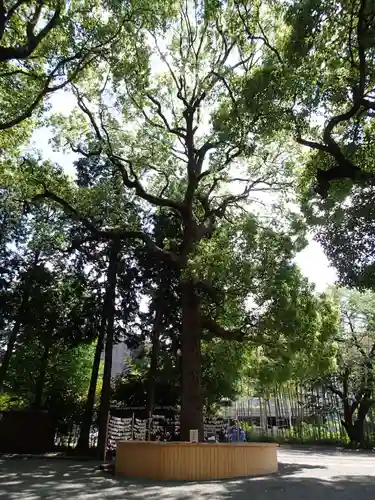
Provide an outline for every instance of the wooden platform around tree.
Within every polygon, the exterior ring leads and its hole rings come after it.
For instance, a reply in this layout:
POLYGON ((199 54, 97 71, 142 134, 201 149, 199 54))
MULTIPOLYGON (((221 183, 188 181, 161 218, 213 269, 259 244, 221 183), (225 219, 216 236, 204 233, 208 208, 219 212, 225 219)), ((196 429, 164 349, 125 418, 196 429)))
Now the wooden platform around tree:
POLYGON ((157 480, 204 480, 230 478, 269 474, 277 471, 277 445, 272 443, 204 443, 170 442, 121 441, 117 443, 115 473, 119 476, 134 478, 143 478, 157 480))

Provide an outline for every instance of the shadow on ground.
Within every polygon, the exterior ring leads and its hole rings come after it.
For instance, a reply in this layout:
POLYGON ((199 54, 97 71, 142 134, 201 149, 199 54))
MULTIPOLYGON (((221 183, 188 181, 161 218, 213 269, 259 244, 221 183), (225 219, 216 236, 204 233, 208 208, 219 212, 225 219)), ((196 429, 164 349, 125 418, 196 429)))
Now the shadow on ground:
POLYGON ((270 478, 265 478, 258 481, 250 480, 244 480, 237 483, 228 484, 227 493, 223 498, 238 500, 252 499, 261 500, 348 500, 353 500, 360 496, 360 500, 373 500, 375 496, 374 476, 358 476, 334 477, 327 480, 318 478, 304 477, 274 477, 270 478))
POLYGON ((327 474, 327 467, 308 464, 281 463, 279 473, 272 476, 235 480, 194 483, 155 483, 118 479, 98 470, 98 464, 90 462, 80 463, 64 460, 15 459, 17 460, 0 460, 0 499, 28 500, 47 499, 51 500, 100 499, 147 500, 151 499, 170 500, 206 500, 210 499, 257 500, 352 500, 359 496, 361 500, 373 500, 375 496, 375 476, 336 476, 327 474))

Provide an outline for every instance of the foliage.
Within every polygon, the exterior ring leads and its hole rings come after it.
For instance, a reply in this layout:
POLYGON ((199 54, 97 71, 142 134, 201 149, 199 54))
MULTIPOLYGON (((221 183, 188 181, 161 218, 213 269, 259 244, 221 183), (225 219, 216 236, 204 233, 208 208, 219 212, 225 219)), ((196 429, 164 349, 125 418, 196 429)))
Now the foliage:
MULTIPOLYGON (((73 403, 81 404, 87 392, 93 356, 93 348, 90 344, 73 348, 57 346, 51 351, 44 390, 44 408, 49 409, 61 416, 67 413, 64 407, 73 403)), ((8 376, 7 391, 8 395, 12 395, 13 400, 21 401, 25 407, 32 406, 35 395, 35 386, 40 368, 38 361, 40 357, 41 345, 35 338, 22 344, 13 357, 8 376)))
POLYGON ((336 268, 341 285, 366 289, 374 289, 375 282, 374 275, 373 249, 374 219, 373 209, 374 191, 373 181, 366 184, 356 185, 352 188, 350 195, 344 199, 340 196, 332 197, 326 201, 304 202, 304 210, 308 222, 315 234, 316 240, 320 242, 332 265, 336 268))
MULTIPOLYGON (((203 398, 206 409, 212 411, 220 406, 222 399, 234 400, 240 390, 239 384, 245 364, 245 360, 247 348, 245 344, 218 340, 204 343, 202 349, 202 366, 203 398)), ((141 360, 136 359, 131 371, 116 381, 113 394, 114 401, 127 406, 142 407, 147 408, 148 388, 148 373, 150 364, 149 353, 143 351, 141 360)), ((163 344, 160 349, 160 357, 155 384, 155 406, 172 406, 177 407, 180 403, 180 377, 178 364, 171 362, 171 352, 168 344, 163 344)))
POLYGON ((366 0, 347 0, 337 2, 302 2, 291 7, 288 17, 288 22, 291 28, 289 59, 295 60, 298 70, 293 72, 294 90, 296 97, 294 104, 295 133, 299 143, 310 148, 311 152, 305 159, 306 169, 301 180, 303 207, 308 220, 331 262, 337 269, 341 283, 348 286, 373 288, 372 253, 372 213, 374 126, 374 28, 374 3, 366 0), (323 196, 323 200, 310 192, 311 177, 317 175, 317 191, 323 196), (338 13, 334 16, 329 15, 333 8, 338 13))
MULTIPOLYGON (((363 253, 364 240, 359 236, 349 245, 354 230, 337 239, 330 228, 349 186, 337 183, 328 200, 320 203, 309 190, 312 177, 318 176, 318 191, 326 196, 329 182, 339 176, 333 168, 344 167, 343 176, 359 181, 348 169, 371 172, 373 77, 372 7, 369 0, 304 0, 287 3, 270 1, 222 3, 202 2, 110 3, 105 5, 79 2, 65 7, 41 3, 20 4, 4 24, 3 37, 14 56, 3 61, 4 74, 0 76, 0 98, 11 137, 0 167, 1 192, 5 204, 1 207, 0 276, 1 321, 8 358, 7 390, 18 392, 22 400, 32 401, 28 391, 36 392, 33 404, 47 404, 51 367, 98 338, 98 355, 106 342, 102 398, 103 423, 108 411, 112 342, 125 340, 133 349, 143 349, 145 364, 115 387, 115 398, 150 402, 154 377, 155 401, 163 400, 168 382, 172 387, 170 399, 181 403, 183 438, 191 427, 202 429, 202 407, 213 408, 223 398, 235 398, 243 376, 255 377, 261 389, 292 379, 309 379, 329 373, 337 352, 338 307, 330 295, 317 295, 292 260, 306 243, 304 223, 293 207, 298 189, 309 215, 334 207, 325 225, 330 255, 337 260, 363 253), (75 152, 76 179, 69 178, 62 167, 48 161, 35 151, 18 160, 17 146, 30 130, 30 123, 21 121, 33 113, 53 129, 55 149, 75 152), (47 96, 57 87, 67 88, 77 104, 70 115, 47 115, 47 96), (23 357, 26 367, 32 354, 38 353, 36 376, 28 389, 18 383, 23 357), (336 259, 337 247, 346 237, 348 242, 336 259), (46 21, 45 28, 38 27, 38 16, 46 21), (302 152, 300 146, 310 146, 311 153, 302 152), (148 303, 148 312, 141 311, 143 301, 148 303)), ((364 189, 347 213, 353 220, 359 216, 353 207, 364 209, 364 189)), ((92 419, 93 389, 85 413, 87 429, 92 419)), ((364 282, 365 255, 355 272, 364 282)), ((70 391, 56 384, 52 392, 70 391)))
POLYGON ((340 313, 337 298, 331 293, 315 296, 315 316, 306 316, 310 318, 312 330, 300 330, 295 333, 297 337, 294 345, 293 338, 284 337, 284 342, 277 341, 272 345, 260 345, 256 350, 246 372, 248 378, 255 383, 255 390, 261 394, 271 394, 275 387, 281 387, 291 382, 302 386, 311 384, 311 381, 320 378, 331 371, 335 365, 337 347, 335 343, 339 327, 340 313))
MULTIPOLYGON (((84 282, 79 275, 74 277, 66 275, 59 279, 57 274, 48 270, 43 264, 39 264, 28 279, 28 299, 22 308, 15 307, 13 313, 8 316, 2 332, 5 340, 11 338, 15 322, 21 321, 13 347, 15 351, 7 374, 5 384, 8 391, 16 393, 25 401, 31 401, 32 397, 39 398, 39 405, 46 401, 47 396, 45 391, 48 386, 49 366, 56 366, 60 364, 73 363, 74 359, 68 358, 64 361, 64 351, 76 348, 83 343, 91 343, 95 337, 96 309, 96 303, 95 299, 86 288, 84 282)), ((70 379, 62 371, 58 377, 63 377, 68 385, 70 379)), ((65 386, 65 396, 69 393, 68 386, 65 386)), ((79 372, 77 367, 77 376, 79 372)))
MULTIPOLYGON (((347 179, 355 181, 368 177, 363 173, 373 171, 373 138, 374 126, 373 119, 375 82, 374 77, 373 56, 375 48, 374 41, 374 4, 368 0, 338 0, 318 1, 305 0, 297 2, 292 2, 284 9, 280 6, 273 7, 271 17, 275 20, 282 18, 280 31, 274 33, 274 23, 269 23, 263 32, 269 43, 269 61, 262 73, 266 86, 273 89, 271 106, 279 110, 279 118, 276 127, 292 132, 297 142, 304 147, 310 148, 311 154, 306 163, 308 168, 304 178, 316 176, 318 192, 326 198, 331 181, 347 179)), ((246 18, 242 17, 245 27, 250 37, 252 33, 246 18)))
POLYGON ((242 390, 241 383, 243 379, 246 368, 249 355, 249 348, 246 344, 239 342, 233 342, 217 339, 210 342, 204 342, 202 348, 202 377, 204 392, 204 402, 206 411, 212 412, 221 405, 223 400, 235 400, 242 390))
POLYGON ((347 178, 356 180, 361 171, 368 172, 373 171, 372 159, 373 155, 373 101, 375 84, 373 63, 374 43, 374 7, 372 2, 365 0, 348 0, 336 2, 320 2, 317 10, 312 2, 302 2, 301 6, 292 7, 290 16, 292 28, 291 51, 298 65, 302 62, 302 72, 306 71, 302 87, 306 97, 298 100, 296 105, 301 104, 301 114, 307 116, 301 126, 302 128, 314 114, 322 110, 321 124, 325 120, 324 127, 316 127, 312 132, 313 141, 304 141, 301 136, 303 128, 298 135, 298 141, 316 151, 315 160, 319 169, 331 169, 330 175, 320 176, 319 190, 324 194, 331 180, 347 178), (326 16, 333 9, 338 13, 338 17, 326 16), (315 55, 311 58, 305 57, 308 52, 315 55))
MULTIPOLYGON (((128 49, 135 31, 144 23, 156 23, 166 16, 167 1, 151 6, 141 1, 128 6, 118 3, 88 2, 80 0, 68 3, 44 1, 12 2, 7 0, 2 3, 0 13, 0 37, 1 41, 0 58, 1 71, 0 76, 1 91, 0 96, 1 105, 0 130, 5 131, 20 124, 22 126, 0 136, 1 147, 11 151, 17 140, 24 142, 31 132, 31 124, 22 123, 32 116, 43 119, 43 112, 48 109, 48 97, 56 91, 63 89, 90 75, 91 79, 99 72, 104 62, 110 60, 117 71, 130 71, 131 67, 126 65, 125 59, 118 60, 118 50, 125 45, 128 49), (9 140, 13 141, 9 149, 9 140)), ((128 56, 132 58, 132 51, 127 50, 128 56)))
POLYGON ((326 383, 329 390, 338 395, 342 402, 343 408, 343 424, 351 441, 362 443, 364 436, 363 428, 365 420, 369 411, 373 405, 374 389, 374 368, 373 361, 375 356, 374 313, 375 298, 372 292, 361 293, 355 290, 349 291, 342 290, 341 295, 341 329, 340 334, 336 340, 338 346, 336 358, 337 368, 328 375, 326 383))
POLYGON ((332 289, 330 298, 338 303, 340 315, 340 327, 325 337, 317 338, 311 349, 299 350, 286 366, 275 357, 267 356, 261 352, 249 370, 249 376, 256 381, 261 394, 273 394, 275 387, 279 388, 291 383, 300 388, 301 394, 300 398, 308 408, 325 418, 330 415, 338 415, 341 419, 350 441, 363 444, 366 437, 364 430, 366 422, 373 406, 374 390, 374 370, 373 361, 375 350, 373 326, 374 296, 372 291, 363 292, 347 289, 332 289), (335 396, 334 402, 327 400, 321 395, 327 392, 335 396), (321 396, 309 398, 308 394, 313 386, 317 393, 321 396))

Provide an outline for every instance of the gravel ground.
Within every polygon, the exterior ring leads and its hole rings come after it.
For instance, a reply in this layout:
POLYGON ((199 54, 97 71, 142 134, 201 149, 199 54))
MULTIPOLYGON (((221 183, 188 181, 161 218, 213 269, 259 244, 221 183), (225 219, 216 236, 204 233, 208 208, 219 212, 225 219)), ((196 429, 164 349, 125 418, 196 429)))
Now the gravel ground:
POLYGON ((26 459, 16 458, 0 460, 0 499, 29 500, 46 499, 53 500, 100 499, 147 500, 206 500, 210 499, 261 500, 358 500, 375 500, 375 455, 355 452, 338 452, 329 450, 303 449, 279 449, 279 473, 272 476, 237 480, 217 481, 198 483, 155 483, 116 479, 109 475, 98 471, 96 463, 53 459, 26 459))

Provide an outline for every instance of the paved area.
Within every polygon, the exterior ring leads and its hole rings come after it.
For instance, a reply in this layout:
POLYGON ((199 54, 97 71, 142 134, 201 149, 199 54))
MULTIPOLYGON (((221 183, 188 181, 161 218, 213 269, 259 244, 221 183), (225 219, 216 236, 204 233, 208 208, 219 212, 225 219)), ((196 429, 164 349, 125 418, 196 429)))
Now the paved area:
POLYGON ((117 479, 97 470, 97 464, 90 462, 76 462, 68 460, 11 459, 0 459, 0 499, 29 500, 47 499, 52 500, 104 499, 143 500, 221 500, 225 499, 242 500, 375 500, 375 454, 301 449, 280 449, 279 454, 280 469, 279 473, 270 477, 198 483, 171 483, 165 484, 117 479))

